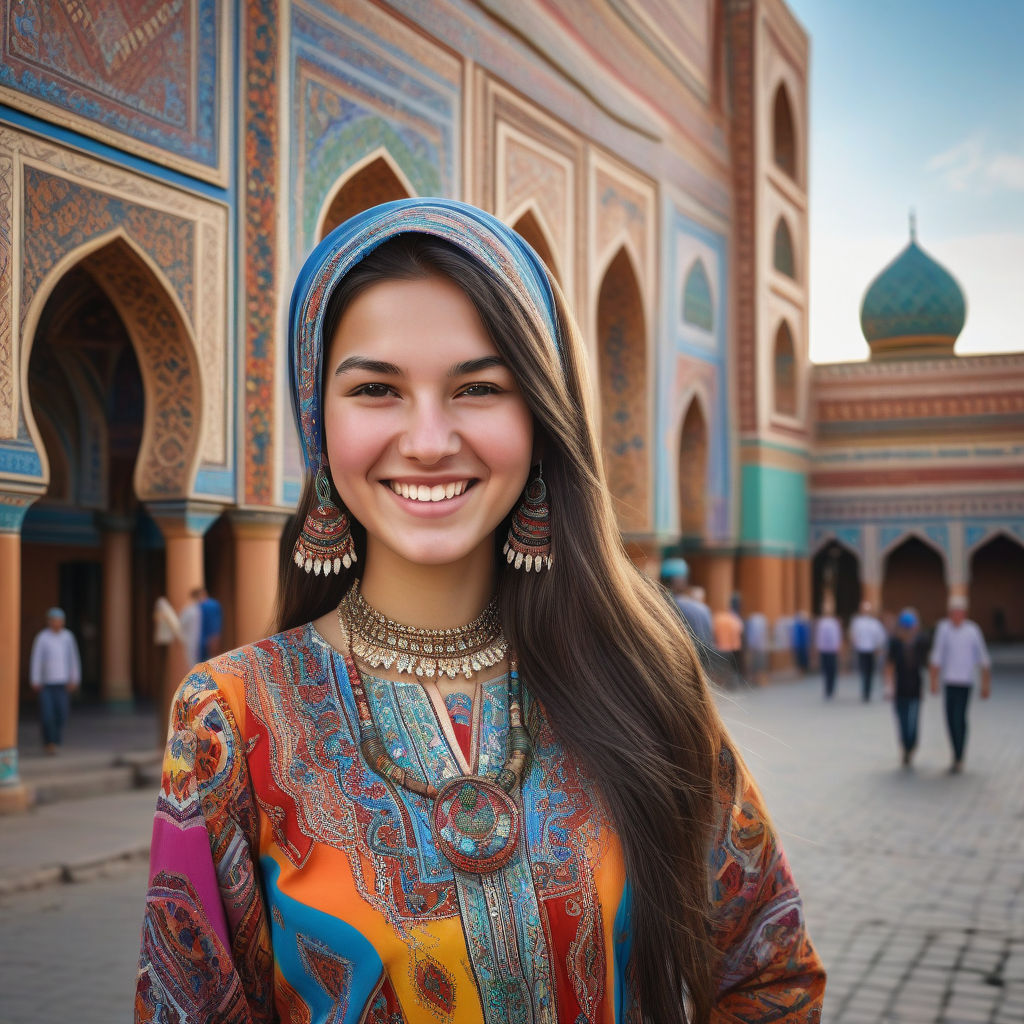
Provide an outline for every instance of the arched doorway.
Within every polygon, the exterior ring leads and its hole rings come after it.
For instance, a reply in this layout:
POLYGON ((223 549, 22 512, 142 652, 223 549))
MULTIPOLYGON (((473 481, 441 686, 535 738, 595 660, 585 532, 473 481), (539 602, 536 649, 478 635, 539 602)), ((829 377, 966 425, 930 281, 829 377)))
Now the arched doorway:
POLYGON ((605 466, 621 529, 625 532, 642 532, 648 527, 649 477, 646 328, 641 293, 633 265, 625 249, 621 248, 610 263, 600 286, 597 308, 598 367, 601 399, 601 437, 605 466))
POLYGON ((858 556, 843 544, 833 539, 820 549, 814 557, 812 567, 813 580, 812 611, 814 615, 822 614, 826 606, 831 604, 836 615, 846 622, 858 609, 861 599, 860 568, 858 556))
POLYGON ((526 210, 512 227, 524 238, 540 257, 555 280, 561 283, 556 261, 544 230, 532 210, 526 210))
POLYGON ((400 199, 408 198, 411 194, 389 161, 382 156, 378 156, 344 181, 329 204, 323 219, 318 237, 321 239, 349 218, 375 205, 400 199))
POLYGON ((988 639, 994 642, 1024 641, 1024 546, 1019 540, 1001 532, 982 545, 973 553, 970 563, 969 616, 978 623, 988 639))
POLYGON ((39 319, 28 367, 28 394, 52 470, 46 494, 28 510, 22 529, 22 617, 26 626, 22 638, 23 682, 27 682, 29 646, 47 608, 56 604, 65 610, 68 625, 78 640, 82 664, 82 696, 96 702, 114 691, 117 700, 132 696, 132 680, 145 684, 145 646, 131 641, 129 651, 105 653, 103 640, 107 617, 116 612, 104 599, 104 561, 127 558, 123 604, 128 615, 143 587, 160 586, 163 558, 148 559, 134 551, 135 522, 139 507, 132 481, 143 432, 145 404, 141 372, 124 322, 89 272, 80 265, 69 270, 52 291, 39 319))
POLYGON ((703 543, 706 526, 706 514, 708 431, 706 420, 699 401, 695 396, 691 401, 684 418, 680 435, 678 468, 679 480, 679 525, 680 537, 685 547, 700 547, 703 543))
POLYGON ((47 607, 60 603, 81 646, 84 697, 117 704, 156 696, 161 683, 149 611, 166 584, 162 536, 144 510, 142 501, 181 501, 188 496, 196 468, 202 424, 200 372, 195 347, 178 305, 152 267, 120 234, 55 274, 38 292, 26 316, 27 399, 25 416, 50 468, 47 494, 30 509, 22 528, 21 681, 27 687, 30 646, 47 607))
POLYGON ((937 550, 917 537, 907 538, 889 552, 885 559, 882 592, 882 607, 885 611, 897 613, 904 607, 915 607, 923 627, 931 629, 946 615, 947 591, 943 559, 937 550))

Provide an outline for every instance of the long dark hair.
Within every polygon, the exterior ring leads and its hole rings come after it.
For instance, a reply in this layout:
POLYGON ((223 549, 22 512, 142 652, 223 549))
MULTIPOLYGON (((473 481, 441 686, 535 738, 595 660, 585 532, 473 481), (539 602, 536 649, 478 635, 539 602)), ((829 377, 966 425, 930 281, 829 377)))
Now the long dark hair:
MULTIPOLYGON (((537 574, 499 568, 497 595, 505 635, 518 656, 524 684, 542 705, 556 735, 584 767, 600 792, 619 835, 632 894, 632 983, 645 1021, 674 1024, 688 1021, 682 993, 688 993, 696 1022, 709 1019, 714 997, 715 956, 709 937, 708 851, 715 817, 715 772, 724 734, 687 632, 658 589, 630 562, 622 543, 600 459, 580 341, 559 290, 554 286, 561 358, 536 330, 511 289, 459 247, 424 234, 406 234, 385 242, 346 275, 328 301, 324 327, 325 348, 353 297, 379 281, 442 275, 457 283, 473 303, 494 344, 515 375, 536 422, 551 507, 553 569, 537 574)), ((359 569, 359 563, 339 577, 311 577, 295 566, 289 554, 315 494, 308 479, 297 511, 283 537, 279 628, 301 625, 333 609, 359 569)), ((365 558, 365 532, 353 523, 358 558, 365 558)))

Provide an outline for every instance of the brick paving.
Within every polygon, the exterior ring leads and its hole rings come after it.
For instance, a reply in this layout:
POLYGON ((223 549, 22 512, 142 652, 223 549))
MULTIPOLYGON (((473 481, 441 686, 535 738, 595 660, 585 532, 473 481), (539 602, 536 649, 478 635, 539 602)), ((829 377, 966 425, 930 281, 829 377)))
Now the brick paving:
POLYGON ((721 695, 720 705, 724 718, 761 786, 801 888, 811 934, 829 971, 823 1024, 1022 1024, 1024 1018, 1024 675, 1024 661, 997 668, 991 700, 972 699, 965 773, 952 776, 941 698, 928 697, 922 710, 920 747, 912 771, 900 768, 892 707, 878 697, 869 705, 861 702, 854 676, 842 676, 835 701, 825 703, 818 678, 721 695))
MULTIPOLYGON (((966 773, 948 776, 949 757, 940 699, 928 698, 921 718, 922 743, 912 772, 899 767, 893 714, 881 699, 864 705, 853 676, 841 676, 837 699, 826 705, 817 678, 720 694, 722 714, 763 790, 803 892, 810 931, 830 973, 823 1024, 1022 1024, 1024 1014, 1024 660, 997 671, 992 700, 972 701, 966 773)), ((111 858, 108 871, 64 872, 78 881, 0 895, 0 1024, 36 1024, 72 1020, 79 1024, 129 1020, 145 875, 144 862, 111 858)), ((73 858, 89 801, 79 801, 40 812, 22 854, 38 859, 41 823, 50 820, 55 863, 73 858)), ((143 793, 97 797, 94 810, 119 805, 129 846, 148 830, 152 803, 143 793)), ((17 818, 0 825, 0 846, 12 871, 19 857, 17 818)))

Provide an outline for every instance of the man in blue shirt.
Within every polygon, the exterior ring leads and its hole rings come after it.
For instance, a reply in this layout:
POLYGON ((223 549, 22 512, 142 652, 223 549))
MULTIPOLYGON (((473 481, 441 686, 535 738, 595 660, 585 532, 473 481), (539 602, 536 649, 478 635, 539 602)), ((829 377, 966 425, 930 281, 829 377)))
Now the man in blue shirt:
POLYGON ((220 652, 221 648, 222 616, 221 604, 203 588, 199 600, 200 622, 200 659, 205 660, 220 652))

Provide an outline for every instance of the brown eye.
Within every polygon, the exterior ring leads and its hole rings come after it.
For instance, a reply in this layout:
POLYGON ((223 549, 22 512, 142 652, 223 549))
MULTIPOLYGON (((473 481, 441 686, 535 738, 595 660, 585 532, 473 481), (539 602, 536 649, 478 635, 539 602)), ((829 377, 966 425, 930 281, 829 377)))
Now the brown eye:
POLYGON ((387 397, 395 392, 387 385, 379 383, 367 383, 353 390, 353 395, 375 398, 380 398, 387 397))

